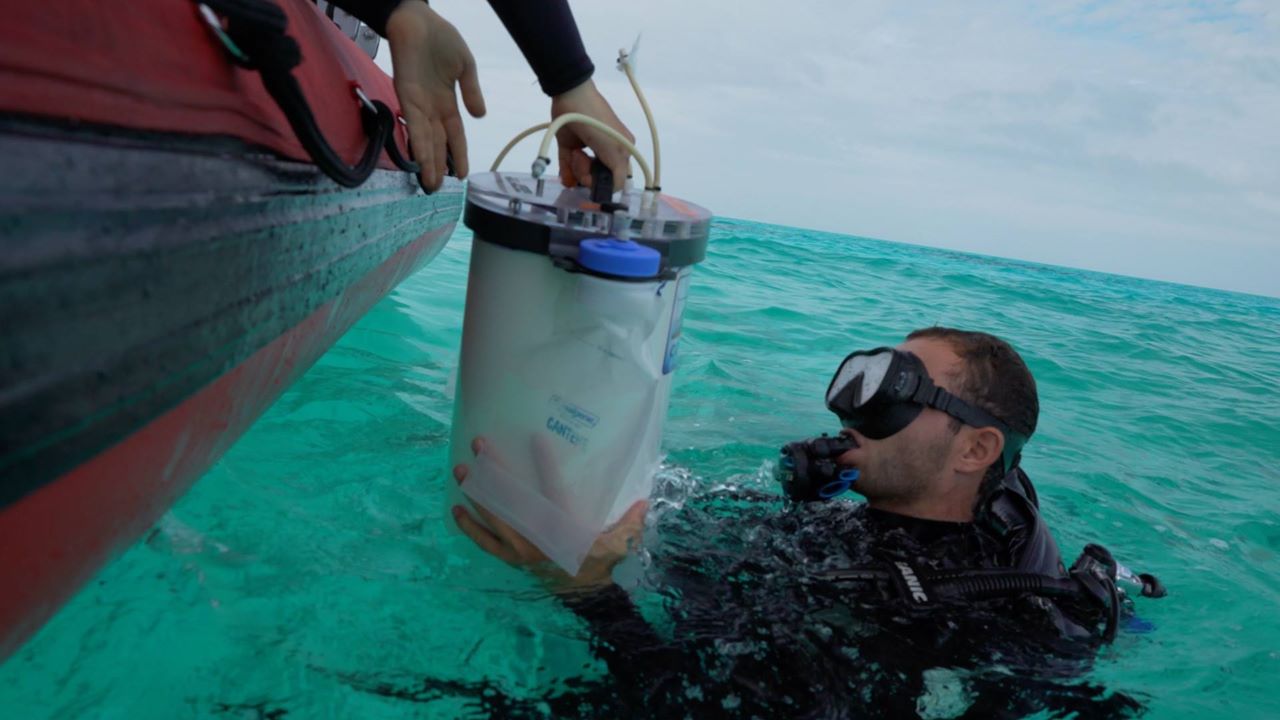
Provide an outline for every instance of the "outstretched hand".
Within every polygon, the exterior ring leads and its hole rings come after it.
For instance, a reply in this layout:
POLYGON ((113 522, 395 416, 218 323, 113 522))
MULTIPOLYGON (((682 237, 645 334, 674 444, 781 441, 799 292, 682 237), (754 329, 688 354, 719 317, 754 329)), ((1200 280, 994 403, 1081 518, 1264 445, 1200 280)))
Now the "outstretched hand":
POLYGON ((459 87, 465 107, 474 118, 485 115, 485 105, 479 84, 474 57, 456 28, 423 2, 401 2, 388 18, 386 27, 393 65, 393 80, 407 126, 413 158, 420 166, 420 181, 429 190, 439 189, 446 173, 446 158, 451 152, 456 176, 463 179, 468 174, 467 145, 462 121, 458 107, 455 86, 459 87))
MULTIPOLYGON (((572 576, 556 565, 538 548, 490 511, 475 503, 474 508, 487 526, 475 518, 464 506, 457 505, 452 508, 453 517, 461 530, 480 548, 489 554, 515 567, 529 569, 543 579, 557 592, 588 589, 609 585, 612 581, 612 570, 627 554, 631 545, 637 541, 643 530, 644 517, 648 507, 647 501, 641 500, 633 504, 614 526, 600 535, 590 549, 578 573, 572 576)), ((461 485, 465 483, 469 470, 468 465, 460 464, 453 468, 454 479, 461 485)), ((476 438, 472 444, 473 452, 478 455, 487 450, 483 438, 476 438)))
MULTIPOLYGON (((583 151, 588 147, 612 172, 615 192, 622 188, 629 173, 630 155, 624 146, 598 129, 579 123, 569 123, 560 129, 557 136, 561 182, 568 187, 591 184, 591 158, 583 151)), ((634 143, 635 137, 622 122, 590 79, 580 85, 553 98, 551 109, 552 119, 567 113, 581 113, 595 118, 614 128, 634 143)))

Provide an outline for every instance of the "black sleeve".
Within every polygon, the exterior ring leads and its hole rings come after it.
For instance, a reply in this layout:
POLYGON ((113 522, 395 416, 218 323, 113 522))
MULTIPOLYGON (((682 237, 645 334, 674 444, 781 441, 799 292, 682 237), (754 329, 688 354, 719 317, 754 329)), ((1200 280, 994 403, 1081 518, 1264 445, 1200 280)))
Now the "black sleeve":
POLYGON ((332 4, 339 7, 354 16, 381 36, 386 38, 386 24, 390 15, 402 2, 411 1, 415 2, 424 0, 330 0, 332 4))
POLYGON ((692 661, 678 645, 664 641, 642 616, 625 591, 615 585, 588 593, 566 594, 560 600, 588 624, 593 634, 592 647, 596 655, 606 663, 612 677, 633 707, 654 707, 675 698, 692 661))
POLYGON ((574 18, 566 0, 489 0, 490 4, 523 54, 539 81, 542 90, 549 96, 557 95, 573 88, 589 79, 594 71, 594 66, 587 55, 574 18))

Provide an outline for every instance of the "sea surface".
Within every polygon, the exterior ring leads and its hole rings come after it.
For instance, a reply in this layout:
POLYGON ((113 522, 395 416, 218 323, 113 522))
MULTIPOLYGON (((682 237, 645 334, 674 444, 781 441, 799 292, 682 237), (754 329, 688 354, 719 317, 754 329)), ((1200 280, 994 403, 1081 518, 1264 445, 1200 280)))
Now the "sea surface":
MULTIPOLYGON (((1040 383, 1041 426, 1023 456, 1067 563, 1089 542, 1101 542, 1129 567, 1158 575, 1171 591, 1164 600, 1137 599, 1136 610, 1154 630, 1121 632, 1080 681, 1134 698, 1151 718, 1280 718, 1280 300, 735 220, 718 220, 705 263, 695 269, 665 439, 666 463, 654 515, 726 486, 773 493, 769 468, 781 443, 835 428, 821 398, 836 363, 853 349, 896 343, 911 329, 938 324, 991 331, 1015 343, 1040 383)), ((461 227, 439 258, 380 303, 273 406, 144 539, 100 572, 48 625, 0 668, 0 718, 351 718, 482 717, 496 696, 552 711, 540 702, 608 672, 590 651, 585 626, 529 577, 481 555, 451 530, 442 497, 471 233, 461 227)), ((920 699, 922 715, 945 718, 964 711, 970 701, 959 691, 920 699)), ((643 575, 634 560, 619 572, 643 575)))

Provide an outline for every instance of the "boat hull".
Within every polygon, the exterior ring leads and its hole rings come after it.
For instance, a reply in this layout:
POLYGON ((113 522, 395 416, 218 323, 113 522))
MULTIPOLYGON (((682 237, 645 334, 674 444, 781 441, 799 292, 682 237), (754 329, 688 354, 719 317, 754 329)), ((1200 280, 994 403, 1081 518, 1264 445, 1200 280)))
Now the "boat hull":
POLYGON ((451 234, 461 209, 461 184, 451 180, 438 194, 423 195, 410 175, 380 169, 361 189, 341 189, 308 164, 280 160, 233 139, 139 132, 2 117, 0 121, 0 156, 7 159, 0 183, 0 520, 0 660, 9 655, 109 559, 133 542, 214 463, 273 401, 380 298, 435 256, 451 234))

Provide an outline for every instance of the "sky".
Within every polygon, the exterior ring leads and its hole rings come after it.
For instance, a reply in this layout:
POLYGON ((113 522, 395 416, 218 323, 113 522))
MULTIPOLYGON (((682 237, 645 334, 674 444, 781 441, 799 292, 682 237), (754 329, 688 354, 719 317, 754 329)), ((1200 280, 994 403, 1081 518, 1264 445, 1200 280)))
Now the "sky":
MULTIPOLYGON (((664 191, 705 206, 718 215, 1280 297, 1280 0, 1199 1, 1119 0, 1114 2, 990 0, 981 3, 882 1, 577 0, 572 5, 602 92, 650 153, 644 117, 615 60, 641 34, 637 74, 655 115, 661 139, 664 191)), ((484 170, 511 136, 549 117, 549 101, 487 4, 478 0, 433 0, 432 6, 458 27, 476 56, 489 114, 466 124, 472 168, 484 170)), ((514 150, 504 167, 526 169, 536 153, 536 139, 514 150)), ((391 71, 385 46, 378 62, 391 71)))

